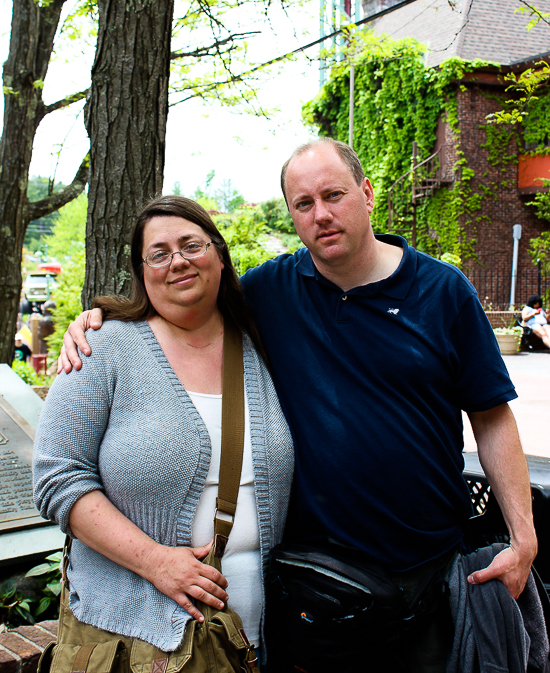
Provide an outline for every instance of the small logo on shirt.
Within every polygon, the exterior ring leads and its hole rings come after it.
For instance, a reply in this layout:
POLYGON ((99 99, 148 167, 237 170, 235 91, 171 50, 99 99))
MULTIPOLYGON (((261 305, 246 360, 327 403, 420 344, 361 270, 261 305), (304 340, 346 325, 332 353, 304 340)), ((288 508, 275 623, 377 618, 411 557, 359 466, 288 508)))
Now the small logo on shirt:
POLYGON ((400 309, 398 308, 391 308, 386 312, 393 314, 393 315, 397 315, 398 314, 400 309))

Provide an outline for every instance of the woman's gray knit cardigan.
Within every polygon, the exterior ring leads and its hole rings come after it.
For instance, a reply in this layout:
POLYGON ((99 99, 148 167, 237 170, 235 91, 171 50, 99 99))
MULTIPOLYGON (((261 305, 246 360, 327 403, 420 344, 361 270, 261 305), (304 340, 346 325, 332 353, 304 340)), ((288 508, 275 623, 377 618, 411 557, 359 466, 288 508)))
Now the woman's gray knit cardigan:
MULTIPOLYGON (((70 533, 68 521, 71 507, 83 494, 99 488, 122 513, 157 542, 171 546, 190 546, 192 523, 210 465, 211 443, 205 425, 165 357, 147 322, 129 323, 109 321, 97 332, 86 333, 93 355, 84 358, 81 370, 58 376, 49 393, 40 420, 35 444, 34 469, 35 502, 43 517, 56 521, 64 532, 70 533)), ((189 614, 145 579, 113 562, 75 539, 71 550, 69 573, 71 608, 78 620, 115 633, 146 640, 164 652, 176 650, 182 641, 189 614)), ((244 342, 244 379, 250 414, 252 452, 262 560, 265 572, 268 550, 280 541, 286 516, 293 466, 293 448, 291 436, 267 370, 246 336, 244 342)))

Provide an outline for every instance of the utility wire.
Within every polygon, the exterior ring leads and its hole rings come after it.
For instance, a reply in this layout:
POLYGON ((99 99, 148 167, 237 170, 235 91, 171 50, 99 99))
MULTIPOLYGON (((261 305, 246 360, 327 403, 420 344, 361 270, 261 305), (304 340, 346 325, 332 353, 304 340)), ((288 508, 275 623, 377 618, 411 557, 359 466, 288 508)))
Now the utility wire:
MULTIPOLYGON (((298 48, 287 54, 278 57, 257 67, 263 67, 279 61, 292 55, 305 50, 337 35, 347 30, 347 27, 335 31, 328 35, 322 37, 308 44, 298 48)), ((356 22, 352 22, 352 25, 359 26, 368 23, 409 4, 417 0, 402 0, 394 5, 356 22)))

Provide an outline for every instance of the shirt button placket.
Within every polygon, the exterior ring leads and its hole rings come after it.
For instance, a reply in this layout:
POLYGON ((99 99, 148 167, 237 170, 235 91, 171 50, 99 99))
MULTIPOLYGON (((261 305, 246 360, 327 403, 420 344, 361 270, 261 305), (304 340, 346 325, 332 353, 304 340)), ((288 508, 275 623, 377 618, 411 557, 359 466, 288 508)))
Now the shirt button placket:
POLYGON ((348 317, 344 309, 346 305, 345 303, 348 299, 348 295, 342 295, 338 303, 337 322, 348 322, 348 317))

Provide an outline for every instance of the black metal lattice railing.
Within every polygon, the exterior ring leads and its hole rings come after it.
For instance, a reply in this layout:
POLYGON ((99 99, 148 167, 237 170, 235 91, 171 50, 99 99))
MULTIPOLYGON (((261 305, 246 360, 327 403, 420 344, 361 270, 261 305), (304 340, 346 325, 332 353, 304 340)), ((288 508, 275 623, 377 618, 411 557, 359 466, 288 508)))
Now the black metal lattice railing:
POLYGON ((491 487, 487 483, 467 481, 468 486, 470 491, 470 495, 475 515, 481 515, 485 513, 488 505, 491 487))

